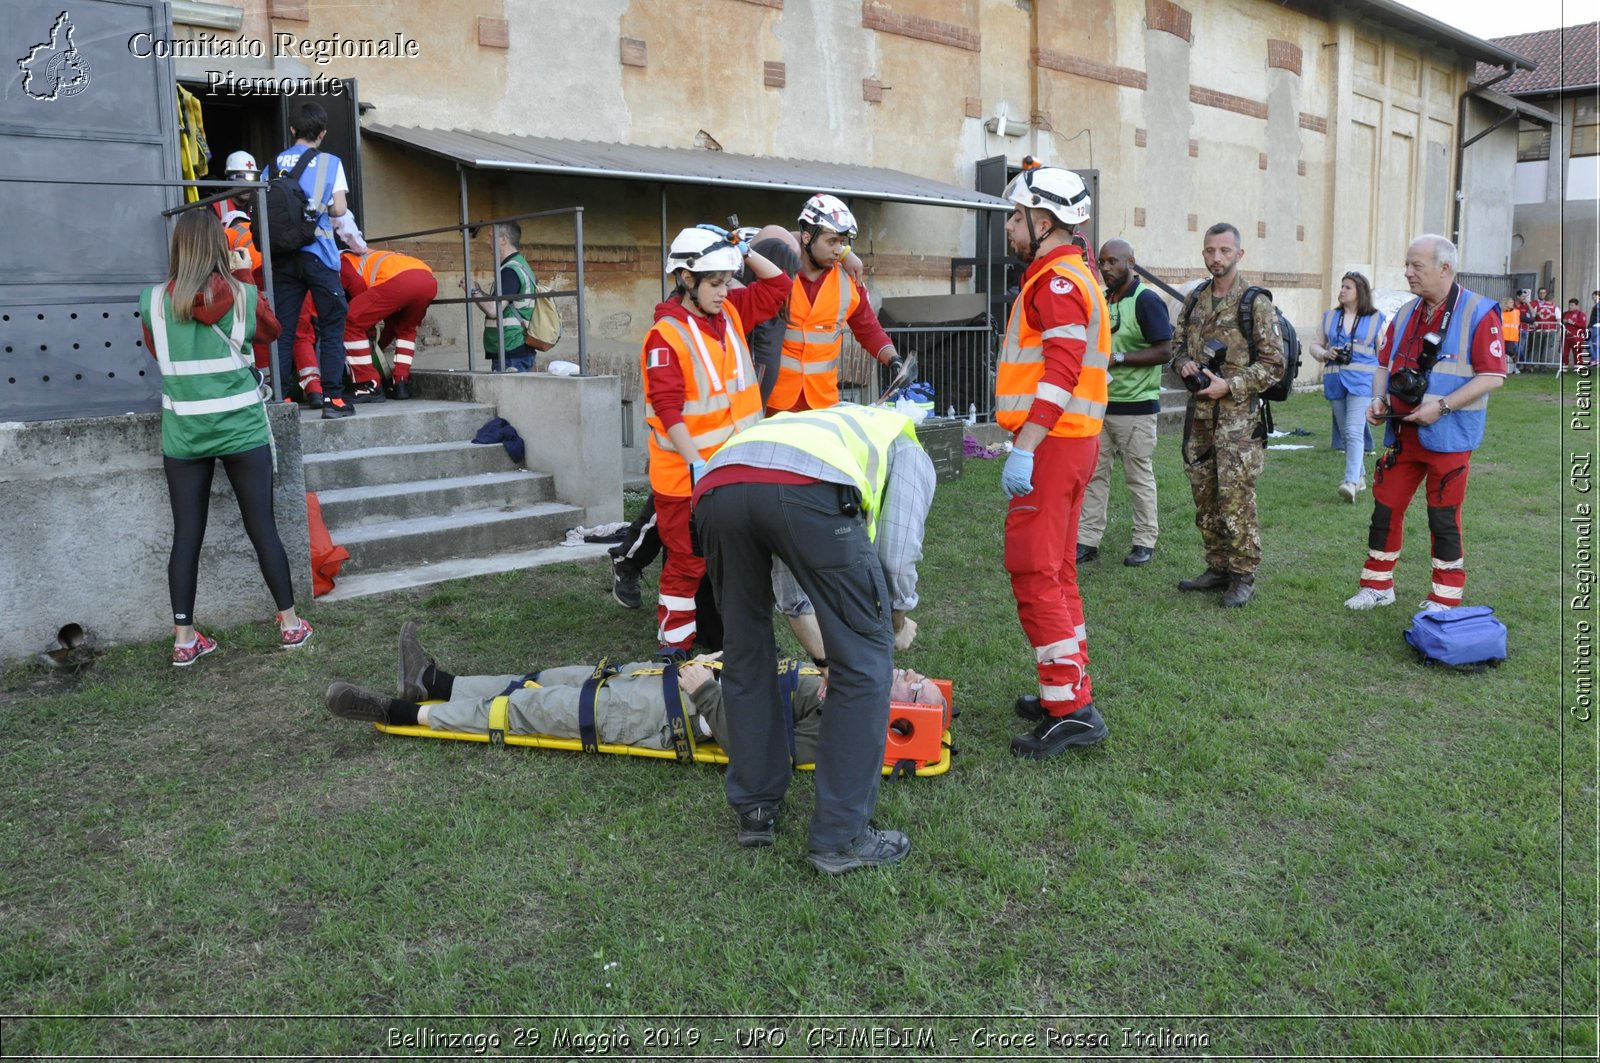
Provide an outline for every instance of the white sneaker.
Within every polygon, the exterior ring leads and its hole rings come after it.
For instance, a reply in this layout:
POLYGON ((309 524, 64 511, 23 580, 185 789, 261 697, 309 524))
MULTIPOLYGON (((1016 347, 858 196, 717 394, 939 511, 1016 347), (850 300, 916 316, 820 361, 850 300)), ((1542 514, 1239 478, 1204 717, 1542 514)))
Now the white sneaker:
MULTIPOLYGON (((1430 598, 1426 598, 1418 603, 1418 609, 1423 612, 1433 612, 1446 611, 1452 607, 1444 605, 1430 598)), ((1392 591, 1391 596, 1392 601, 1392 591)))
POLYGON ((1359 486, 1354 482, 1347 481, 1340 484, 1338 488, 1338 494, 1345 501, 1353 504, 1359 491, 1359 486))
POLYGON ((1368 610, 1381 606, 1392 605, 1395 601, 1395 593, 1392 588, 1383 590, 1367 587, 1363 587, 1344 603, 1348 609, 1361 611, 1368 610))

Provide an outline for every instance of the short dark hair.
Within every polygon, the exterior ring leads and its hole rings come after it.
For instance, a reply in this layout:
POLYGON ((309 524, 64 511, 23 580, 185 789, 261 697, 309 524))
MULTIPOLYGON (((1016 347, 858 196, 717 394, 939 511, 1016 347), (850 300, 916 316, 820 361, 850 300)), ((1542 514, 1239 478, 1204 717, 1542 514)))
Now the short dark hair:
POLYGON ((290 128, 298 139, 312 140, 327 130, 327 113, 321 105, 314 102, 305 102, 290 118, 290 128))
POLYGON ((1218 222, 1207 229, 1205 233, 1206 237, 1228 233, 1233 236, 1236 246, 1242 246, 1242 240, 1239 230, 1232 224, 1225 222, 1218 222))

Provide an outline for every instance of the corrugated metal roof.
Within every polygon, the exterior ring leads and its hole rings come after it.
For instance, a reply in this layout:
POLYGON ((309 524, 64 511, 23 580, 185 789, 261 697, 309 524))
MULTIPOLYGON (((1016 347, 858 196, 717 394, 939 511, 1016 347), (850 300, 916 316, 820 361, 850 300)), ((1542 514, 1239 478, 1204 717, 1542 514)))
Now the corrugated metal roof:
POLYGON ((757 189, 789 189, 805 193, 825 192, 847 197, 941 206, 1009 211, 1013 205, 1002 198, 890 169, 835 163, 755 157, 708 150, 655 147, 504 134, 473 130, 445 130, 363 123, 362 132, 421 150, 476 169, 559 174, 757 189))

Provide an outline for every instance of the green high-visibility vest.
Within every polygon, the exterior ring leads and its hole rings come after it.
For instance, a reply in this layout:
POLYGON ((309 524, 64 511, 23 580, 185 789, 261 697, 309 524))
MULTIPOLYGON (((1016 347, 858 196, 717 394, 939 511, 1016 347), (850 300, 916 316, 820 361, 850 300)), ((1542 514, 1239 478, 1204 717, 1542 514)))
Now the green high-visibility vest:
POLYGON ((194 320, 184 323, 173 318, 170 294, 164 284, 144 290, 140 299, 141 313, 148 326, 162 378, 162 451, 170 457, 191 459, 234 454, 270 443, 270 429, 248 352, 256 327, 257 290, 252 286, 232 282, 235 299, 232 309, 213 327, 194 320))
MULTIPOLYGON (((524 346, 526 333, 533 319, 536 300, 530 297, 536 292, 536 282, 531 268, 521 253, 515 253, 500 264, 500 269, 509 268, 518 276, 519 292, 501 292, 503 296, 531 296, 526 298, 519 297, 499 304, 506 351, 514 351, 524 346)), ((494 355, 503 353, 499 345, 500 330, 491 317, 485 327, 484 342, 486 353, 494 355)))
POLYGON ((739 463, 738 449, 764 443, 793 447, 850 477, 860 494, 869 539, 875 539, 876 523, 887 483, 890 447, 901 435, 920 446, 911 419, 890 409, 843 404, 825 409, 777 414, 737 434, 717 454, 730 463, 739 463))
MULTIPOLYGON (((1112 378, 1108 390, 1108 402, 1137 402, 1154 400, 1159 396, 1162 365, 1133 366, 1113 364, 1111 371, 1112 378)), ((1139 296, 1149 288, 1142 282, 1138 282, 1130 293, 1111 306, 1113 323, 1119 326, 1112 333, 1112 352, 1127 354, 1142 350, 1150 346, 1149 340, 1144 336, 1137 317, 1136 307, 1139 296)))

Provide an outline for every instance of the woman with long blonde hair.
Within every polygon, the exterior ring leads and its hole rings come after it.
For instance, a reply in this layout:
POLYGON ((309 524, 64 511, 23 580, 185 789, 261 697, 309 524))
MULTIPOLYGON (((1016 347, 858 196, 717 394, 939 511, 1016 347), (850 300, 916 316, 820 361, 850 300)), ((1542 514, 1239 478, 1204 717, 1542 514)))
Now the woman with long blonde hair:
POLYGON ((312 628, 296 614, 288 558, 275 524, 272 506, 273 460, 270 431, 259 379, 247 354, 254 339, 270 342, 281 332, 279 324, 252 284, 247 253, 229 251, 223 229, 214 212, 197 208, 180 215, 172 234, 168 281, 141 293, 141 313, 147 348, 162 373, 162 432, 163 462, 173 512, 174 538, 167 572, 174 624, 173 666, 185 667, 217 648, 217 642, 197 630, 193 618, 200 552, 205 532, 215 463, 220 458, 236 495, 245 527, 278 610, 281 645, 287 649, 305 644, 312 628))

